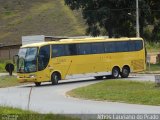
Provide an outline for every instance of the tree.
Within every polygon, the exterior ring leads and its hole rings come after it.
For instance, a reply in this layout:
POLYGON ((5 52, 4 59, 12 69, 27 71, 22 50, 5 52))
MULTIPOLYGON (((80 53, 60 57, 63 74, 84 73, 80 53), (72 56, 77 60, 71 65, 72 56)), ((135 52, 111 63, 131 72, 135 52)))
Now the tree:
MULTIPOLYGON (((120 33, 120 27, 116 27, 120 24, 119 23, 123 21, 123 19, 126 19, 124 14, 127 14, 122 10, 117 9, 120 8, 121 5, 117 3, 116 4, 116 0, 65 0, 65 2, 70 8, 74 10, 81 9, 83 14, 84 19, 85 19, 88 26, 87 31, 87 33, 92 35, 94 36, 98 36, 103 30, 103 33, 108 33, 109 37, 112 37, 117 31, 117 35, 119 31, 120 33), (121 16, 120 14, 121 12, 121 16)), ((121 24, 121 26, 124 26, 124 24, 121 24)))
POLYGON ((159 15, 160 9, 160 1, 156 0, 148 0, 150 1, 149 4, 151 8, 152 15, 153 21, 153 27, 154 25, 151 37, 151 41, 153 42, 157 42, 160 41, 160 13, 159 15))
MULTIPOLYGON (((101 34, 108 34, 109 37, 117 36, 129 36, 127 37, 135 36, 136 32, 135 31, 135 23, 136 23, 135 19, 136 15, 135 16, 136 6, 136 1, 134 0, 65 0, 65 3, 73 10, 82 10, 83 18, 84 18, 86 23, 88 26, 87 30, 87 34, 90 34, 94 36, 97 36, 101 34)), ((139 1, 140 5, 140 32, 143 37, 143 35, 144 27, 148 24, 153 23, 153 20, 151 16, 153 16, 151 12, 151 6, 150 6, 152 3, 152 7, 156 5, 155 4, 153 5, 154 0, 141 0, 139 1)))

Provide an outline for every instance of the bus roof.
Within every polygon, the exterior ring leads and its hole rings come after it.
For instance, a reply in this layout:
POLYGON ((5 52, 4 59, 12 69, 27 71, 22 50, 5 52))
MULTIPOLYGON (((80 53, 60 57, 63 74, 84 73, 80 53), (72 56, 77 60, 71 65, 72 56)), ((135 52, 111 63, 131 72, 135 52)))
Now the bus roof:
POLYGON ((37 47, 46 45, 51 44, 62 44, 77 43, 82 43, 97 42, 112 41, 120 41, 135 40, 144 40, 141 38, 130 38, 126 37, 118 38, 112 38, 98 37, 93 37, 89 38, 84 38, 78 39, 80 38, 76 39, 78 38, 74 39, 63 39, 56 41, 51 41, 43 42, 28 44, 23 46, 20 48, 29 47, 37 47))

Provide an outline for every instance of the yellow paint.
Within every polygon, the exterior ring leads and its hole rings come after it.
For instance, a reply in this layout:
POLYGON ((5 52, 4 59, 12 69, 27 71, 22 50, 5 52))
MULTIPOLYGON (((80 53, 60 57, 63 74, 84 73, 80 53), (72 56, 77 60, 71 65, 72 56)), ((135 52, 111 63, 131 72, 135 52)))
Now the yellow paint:
MULTIPOLYGON (((110 53, 98 54, 86 55, 66 56, 51 58, 50 59, 48 66, 44 70, 33 73, 28 73, 22 74, 18 73, 20 83, 21 82, 41 82, 50 81, 52 73, 56 71, 58 71, 61 75, 62 79, 66 79, 66 75, 83 74, 87 73, 104 72, 111 72, 114 66, 118 66, 121 70, 124 65, 128 65, 131 68, 132 72, 136 72, 145 70, 146 69, 145 64, 145 49, 143 48, 142 50, 134 52, 128 52, 110 53), (31 75, 35 73, 36 77, 37 78, 32 79, 28 77, 31 75)), ((58 41, 46 42, 40 43, 36 43, 28 45, 22 46, 22 48, 25 47, 40 47, 45 45, 60 44, 79 43, 96 42, 117 41, 138 40, 142 40, 142 38, 114 38, 110 39, 102 38, 88 38, 84 39, 66 39, 58 41)))

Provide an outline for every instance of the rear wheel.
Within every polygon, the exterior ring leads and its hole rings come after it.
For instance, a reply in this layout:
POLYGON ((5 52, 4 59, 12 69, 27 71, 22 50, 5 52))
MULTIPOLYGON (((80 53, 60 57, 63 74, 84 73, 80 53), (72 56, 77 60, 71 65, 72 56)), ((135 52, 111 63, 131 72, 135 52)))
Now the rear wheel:
POLYGON ((53 85, 57 85, 59 80, 61 79, 60 75, 57 73, 53 73, 51 77, 51 81, 53 85))
POLYGON ((103 76, 96 76, 95 78, 96 80, 100 80, 103 79, 103 76))
POLYGON ((120 73, 120 69, 118 67, 114 67, 112 70, 112 78, 116 79, 117 78, 118 78, 120 73))
POLYGON ((40 86, 41 84, 41 82, 35 82, 36 87, 37 86, 40 86))
POLYGON ((128 78, 130 71, 129 67, 124 67, 122 68, 121 77, 124 78, 128 78))

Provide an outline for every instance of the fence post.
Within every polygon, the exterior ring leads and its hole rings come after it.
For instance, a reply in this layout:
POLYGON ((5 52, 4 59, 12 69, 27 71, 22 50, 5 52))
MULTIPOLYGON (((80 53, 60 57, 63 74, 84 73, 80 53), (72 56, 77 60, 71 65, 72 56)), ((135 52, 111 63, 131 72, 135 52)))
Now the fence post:
POLYGON ((148 69, 150 72, 150 55, 147 55, 147 59, 148 69))
POLYGON ((160 75, 155 75, 155 81, 156 85, 160 87, 160 75))

